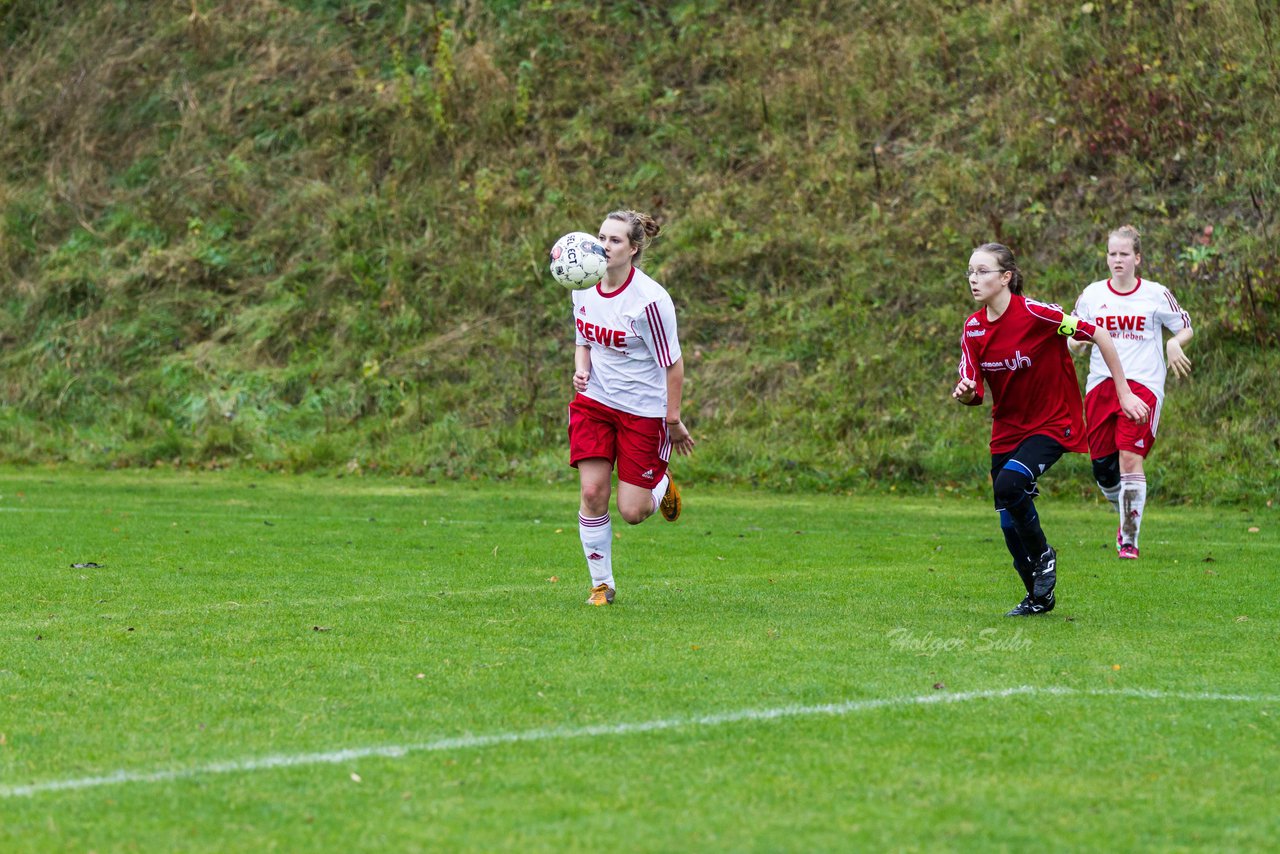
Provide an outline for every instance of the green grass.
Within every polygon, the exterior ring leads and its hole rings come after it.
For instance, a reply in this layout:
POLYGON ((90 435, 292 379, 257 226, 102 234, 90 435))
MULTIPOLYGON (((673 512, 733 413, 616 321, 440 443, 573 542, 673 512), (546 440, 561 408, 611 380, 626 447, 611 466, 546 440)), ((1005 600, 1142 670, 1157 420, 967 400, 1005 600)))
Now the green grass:
POLYGON ((1051 495, 1040 502, 1048 535, 1061 551, 1060 605, 1049 617, 1012 622, 999 616, 1021 596, 986 500, 784 496, 687 485, 685 518, 616 529, 617 605, 590 610, 571 487, 424 486, 412 481, 216 473, 10 471, 0 471, 0 525, 5 583, 0 615, 0 847, 7 851, 94 850, 852 850, 861 848, 1268 849, 1276 839, 1280 721, 1274 575, 1280 544, 1274 508, 1167 509, 1153 496, 1137 564, 1115 560, 1109 510, 1051 495), (403 755, 320 759, 336 750, 399 746, 403 755), (135 779, 70 787, 117 771, 135 779), (261 767, 269 756, 294 758, 291 767, 261 767))
POLYGON ((1177 503, 1247 503, 1279 481, 1280 420, 1271 392, 1280 369, 1280 5, 1262 0, 1043 3, 827 2, 532 3, 288 0, 281 2, 0 0, 0 459, 14 463, 148 468, 159 462, 337 473, 354 461, 367 470, 443 479, 539 478, 542 450, 562 441, 572 361, 568 295, 548 277, 546 250, 566 230, 594 230, 607 211, 633 206, 658 216, 664 232, 644 256, 645 270, 671 290, 688 371, 683 413, 699 439, 698 478, 798 492, 884 489, 963 479, 977 417, 960 417, 950 397, 961 325, 974 306, 961 272, 973 247, 994 239, 1015 249, 1031 297, 1072 305, 1084 285, 1103 275, 1107 231, 1129 221, 1144 231, 1142 276, 1170 286, 1195 326, 1192 380, 1170 384, 1158 459, 1181 464, 1160 493, 1177 503))

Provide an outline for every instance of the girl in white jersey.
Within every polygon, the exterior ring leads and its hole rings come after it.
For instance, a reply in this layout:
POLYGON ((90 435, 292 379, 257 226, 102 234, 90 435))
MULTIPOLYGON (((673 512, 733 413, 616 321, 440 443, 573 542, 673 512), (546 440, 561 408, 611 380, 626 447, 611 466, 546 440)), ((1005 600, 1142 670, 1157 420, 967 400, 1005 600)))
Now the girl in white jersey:
MULTIPOLYGON (((1144 460, 1154 443, 1164 396, 1167 362, 1179 378, 1188 376, 1192 365, 1182 350, 1193 334, 1189 318, 1164 285, 1138 277, 1136 271, 1141 262, 1140 233, 1128 224, 1110 233, 1106 254, 1111 277, 1088 285, 1076 302, 1075 315, 1109 331, 1131 389, 1150 406, 1152 414, 1147 424, 1136 424, 1120 417, 1110 373, 1097 352, 1091 354, 1085 401, 1087 433, 1095 480, 1119 516, 1116 543, 1120 559, 1138 559, 1138 540, 1146 498, 1144 460), (1164 343, 1162 330, 1167 330, 1173 335, 1164 343)), ((1071 342, 1073 352, 1086 352, 1090 345, 1071 342)))
POLYGON ((600 226, 599 239, 608 257, 606 273, 599 285, 573 293, 573 310, 576 333, 574 388, 577 393, 569 407, 570 464, 580 471, 579 533, 593 584, 588 605, 611 605, 616 593, 611 561, 613 538, 609 505, 614 465, 618 476, 617 511, 628 524, 638 524, 660 509, 666 521, 675 521, 681 513, 681 495, 666 470, 671 448, 688 455, 695 444, 681 417, 684 365, 678 338, 674 306, 666 290, 635 266, 660 227, 649 215, 628 209, 611 212, 600 226))

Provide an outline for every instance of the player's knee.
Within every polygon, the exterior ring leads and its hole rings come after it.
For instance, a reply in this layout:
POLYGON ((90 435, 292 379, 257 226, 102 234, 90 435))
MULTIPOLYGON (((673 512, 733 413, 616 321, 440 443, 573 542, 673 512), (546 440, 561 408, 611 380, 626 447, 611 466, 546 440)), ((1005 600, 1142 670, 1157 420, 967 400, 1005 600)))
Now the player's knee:
POLYGON ((610 485, 606 483, 582 483, 581 488, 581 499, 584 506, 604 512, 607 508, 610 495, 610 485))
POLYGON ((1127 474, 1142 474, 1144 470, 1144 458, 1142 454, 1131 451, 1123 450, 1119 452, 1119 473, 1121 477, 1127 474))
POLYGON ((637 525, 644 521, 652 514, 652 510, 647 511, 642 507, 619 507, 619 512, 622 517, 628 524, 637 525))
POLYGON ((1099 486, 1103 488, 1112 488, 1120 483, 1121 475, 1119 460, 1119 451, 1102 458, 1092 460, 1093 475, 1099 486))
POLYGON ((1015 517, 1030 494, 1031 479, 1021 472, 1008 469, 1003 469, 996 478, 993 487, 996 508, 1001 511, 1001 520, 1003 526, 1006 515, 1011 514, 1015 517))

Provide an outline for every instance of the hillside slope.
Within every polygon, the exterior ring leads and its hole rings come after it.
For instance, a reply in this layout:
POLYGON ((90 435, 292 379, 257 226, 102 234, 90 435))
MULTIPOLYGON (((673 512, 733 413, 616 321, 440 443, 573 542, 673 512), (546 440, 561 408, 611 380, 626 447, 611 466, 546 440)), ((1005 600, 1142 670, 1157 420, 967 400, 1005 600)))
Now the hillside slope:
MULTIPOLYGON (((986 420, 949 402, 960 321, 972 308, 962 274, 971 246, 995 238, 1017 250, 1033 297, 1071 304, 1082 285, 1101 276, 1106 231, 1128 221, 1145 231, 1145 275, 1171 286, 1196 323, 1193 380, 1171 386, 1152 483, 1166 499, 1236 501, 1278 491, 1280 426, 1268 395, 1280 366, 1279 246, 1280 12, 1252 0, 1136 4, 1112 0, 1046 10, 1024 2, 581 3, 223 2, 79 3, 0 1, 0 450, 6 459, 120 465, 260 465, 297 470, 394 470, 436 477, 562 477, 572 343, 565 295, 545 274, 544 251, 561 232, 594 228, 615 207, 648 209, 665 226, 645 265, 677 298, 688 365, 688 419, 701 444, 686 476, 793 489, 984 489, 986 420)), ((1087 465, 1075 463, 1069 488, 1088 493, 1087 465)))

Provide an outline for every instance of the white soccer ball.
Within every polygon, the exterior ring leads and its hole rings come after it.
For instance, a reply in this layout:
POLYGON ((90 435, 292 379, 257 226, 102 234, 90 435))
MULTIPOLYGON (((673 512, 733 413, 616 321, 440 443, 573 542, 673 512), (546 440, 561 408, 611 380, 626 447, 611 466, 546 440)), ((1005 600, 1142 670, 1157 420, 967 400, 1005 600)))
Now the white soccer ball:
POLYGON ((550 272, 558 283, 569 289, 586 289, 597 285, 606 273, 607 257, 604 248, 594 236, 583 232, 571 232, 558 239, 550 250, 550 272))

